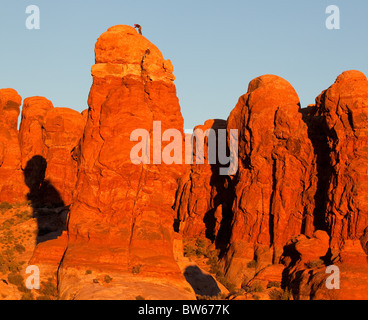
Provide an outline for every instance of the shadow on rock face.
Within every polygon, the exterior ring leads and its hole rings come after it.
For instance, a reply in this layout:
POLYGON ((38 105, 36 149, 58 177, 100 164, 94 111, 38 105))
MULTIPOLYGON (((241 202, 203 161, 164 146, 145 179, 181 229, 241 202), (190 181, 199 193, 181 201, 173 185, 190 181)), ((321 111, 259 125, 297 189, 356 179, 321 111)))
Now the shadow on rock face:
POLYGON ((197 266, 193 265, 194 266, 189 266, 185 269, 184 274, 187 281, 191 286, 197 295, 206 296, 210 296, 210 297, 219 295, 221 291, 216 282, 214 278, 209 274, 204 274, 201 269, 197 266))
POLYGON ((37 220, 38 229, 37 240, 36 239, 37 244, 48 240, 55 239, 62 234, 62 231, 66 230, 66 222, 69 209, 64 203, 59 193, 49 180, 45 180, 45 174, 47 166, 47 162, 45 158, 39 155, 36 155, 29 160, 24 170, 24 179, 25 183, 29 189, 29 193, 27 195, 28 200, 30 201, 33 209, 33 215, 37 220))

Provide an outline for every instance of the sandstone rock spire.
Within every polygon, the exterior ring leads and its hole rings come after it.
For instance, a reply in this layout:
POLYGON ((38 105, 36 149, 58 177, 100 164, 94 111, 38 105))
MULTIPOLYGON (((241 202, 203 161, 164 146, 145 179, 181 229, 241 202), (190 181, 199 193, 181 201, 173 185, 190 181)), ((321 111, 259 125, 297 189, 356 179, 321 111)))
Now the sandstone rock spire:
POLYGON ((136 165, 131 162, 130 151, 136 142, 129 140, 133 130, 140 128, 152 131, 153 121, 161 121, 161 129, 175 128, 183 133, 183 121, 174 83, 173 68, 170 60, 165 60, 156 46, 135 31, 132 27, 120 25, 109 29, 99 37, 95 45, 96 63, 92 68, 93 82, 88 99, 89 107, 87 122, 81 144, 81 157, 76 191, 70 214, 68 232, 69 240, 60 271, 60 289, 63 297, 74 295, 82 298, 84 272, 80 273, 71 268, 111 271, 130 290, 118 290, 117 298, 127 298, 139 291, 136 281, 144 281, 148 278, 160 288, 152 291, 152 297, 173 299, 192 296, 183 288, 187 285, 173 256, 173 232, 174 214, 173 207, 178 180, 183 170, 180 165, 136 165), (171 287, 169 296, 161 286, 164 282, 171 287), (78 285, 74 284, 77 273, 79 278, 78 285), (132 274, 136 275, 135 280, 131 281, 132 274))

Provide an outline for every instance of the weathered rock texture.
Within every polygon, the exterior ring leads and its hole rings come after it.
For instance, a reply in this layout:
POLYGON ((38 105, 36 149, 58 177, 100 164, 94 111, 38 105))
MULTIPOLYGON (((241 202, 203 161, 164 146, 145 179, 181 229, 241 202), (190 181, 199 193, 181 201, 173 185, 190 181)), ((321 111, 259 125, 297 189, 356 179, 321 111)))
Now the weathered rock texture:
POLYGON ((368 286, 367 237, 368 216, 366 196, 367 183, 366 162, 367 157, 368 95, 368 82, 364 74, 353 70, 342 73, 331 87, 321 93, 316 99, 316 105, 309 108, 306 117, 317 156, 319 184, 322 197, 319 198, 322 210, 324 223, 330 236, 329 247, 330 251, 326 252, 326 240, 323 244, 314 239, 298 239, 295 245, 295 250, 300 254, 287 267, 285 271, 285 280, 291 289, 295 299, 368 299, 367 290, 368 286), (326 286, 326 281, 331 274, 326 274, 326 266, 333 264, 339 268, 340 276, 340 288, 336 290, 329 290, 326 286), (323 252, 327 253, 322 264, 313 266, 323 252))
POLYGON ((24 173, 25 182, 29 188, 29 193, 28 198, 33 202, 34 206, 49 204, 56 206, 70 205, 77 178, 78 155, 74 152, 78 147, 83 131, 86 122, 84 117, 78 112, 74 110, 66 108, 54 108, 51 101, 43 97, 31 97, 25 99, 22 111, 22 118, 20 126, 19 140, 22 156, 22 166, 24 173))
MULTIPOLYGON (((248 287, 259 281, 259 275, 265 273, 270 263, 278 263, 281 256, 286 268, 281 274, 279 265, 278 279, 282 278, 283 288, 290 287, 293 299, 366 299, 366 289, 368 285, 368 265, 367 261, 368 223, 366 192, 368 180, 366 176, 368 113, 368 82, 364 74, 358 71, 347 71, 340 75, 334 84, 317 97, 316 103, 301 111, 298 97, 289 83, 279 77, 267 75, 253 80, 249 85, 248 93, 241 98, 227 120, 227 128, 239 130, 239 169, 236 175, 227 180, 230 184, 227 189, 233 215, 228 246, 221 260, 228 280, 239 286, 247 282, 248 287), (338 266, 341 273, 341 289, 329 290, 326 286, 326 267, 332 264, 338 266)), ((217 216, 213 212, 224 204, 216 191, 223 187, 209 165, 193 165, 183 178, 178 194, 178 216, 182 223, 181 233, 187 237, 206 236, 212 240, 215 235, 207 232, 206 215, 217 216)), ((262 279, 262 283, 267 285, 267 279, 262 279)))
POLYGON ((358 71, 347 71, 338 76, 334 84, 320 95, 316 100, 317 115, 323 116, 328 145, 328 148, 331 170, 327 194, 326 211, 326 217, 328 229, 331 236, 331 246, 336 249, 340 248, 345 240, 359 240, 368 224, 368 202, 367 198, 368 178, 367 168, 368 150, 368 82, 364 74, 358 71))
POLYGON ((239 169, 234 179, 234 200, 232 208, 234 214, 231 233, 230 246, 224 259, 227 277, 234 282, 241 282, 242 272, 248 262, 254 259, 256 252, 260 252, 257 247, 273 248, 267 255, 262 248, 263 255, 268 257, 268 263, 277 262, 282 252, 282 248, 290 237, 302 233, 311 234, 314 229, 314 217, 315 171, 313 147, 308 137, 307 126, 303 121, 297 94, 290 84, 285 80, 279 77, 271 75, 266 75, 255 79, 250 82, 247 94, 243 95, 229 117, 227 123, 227 129, 238 129, 239 135, 239 169))
POLYGON ((207 120, 203 125, 195 126, 194 131, 200 130, 198 137, 200 137, 200 133, 204 132, 203 149, 200 153, 202 164, 197 164, 197 147, 196 140, 202 149, 202 143, 201 138, 194 139, 193 146, 193 164, 189 166, 188 170, 181 179, 176 201, 175 208, 177 212, 181 234, 186 238, 191 238, 206 237, 212 240, 216 239, 223 242, 228 234, 229 230, 225 230, 225 223, 231 221, 231 193, 228 189, 229 185, 228 177, 219 173, 220 164, 217 158, 218 138, 218 129, 226 130, 226 120, 215 119, 217 120, 207 120), (210 163, 209 152, 213 154, 216 159, 216 163, 210 163), (207 130, 213 130, 213 133, 208 134, 207 130), (211 145, 209 150, 209 140, 211 145))
MULTIPOLYGON (((183 122, 174 83, 173 68, 171 62, 164 59, 160 51, 155 46, 129 26, 114 26, 100 36, 95 47, 96 63, 92 68, 93 83, 88 100, 89 106, 88 116, 80 151, 81 155, 76 193, 70 214, 68 231, 69 243, 62 262, 60 277, 60 288, 62 297, 86 297, 84 278, 86 269, 116 272, 128 278, 128 282, 120 282, 121 286, 128 286, 127 290, 117 290, 115 298, 126 298, 138 290, 137 282, 152 278, 151 283, 164 285, 165 281, 171 283, 173 293, 169 296, 157 289, 155 297, 170 299, 192 297, 191 293, 185 290, 186 283, 173 256, 173 232, 174 214, 173 207, 178 179, 182 171, 181 165, 133 164, 130 155, 132 149, 138 142, 130 141, 130 135, 136 129, 144 129, 151 133, 150 146, 158 152, 168 143, 162 143, 162 147, 152 146, 153 121, 161 121, 161 132, 169 128, 175 128, 183 135, 183 122)), ((153 159, 151 151, 151 164, 153 159)))
POLYGON ((69 205, 72 199, 72 195, 77 181, 77 165, 79 160, 78 156, 73 152, 78 145, 82 136, 85 124, 85 120, 81 114, 74 110, 66 108, 55 108, 47 112, 43 126, 43 139, 46 150, 45 158, 47 162, 47 167, 45 177, 49 182, 60 194, 60 199, 64 204, 69 205))
POLYGON ((368 270, 367 255, 363 250, 360 242, 355 240, 345 240, 344 244, 340 250, 340 256, 331 261, 329 258, 329 238, 327 234, 318 230, 311 238, 301 235, 290 240, 285 247, 285 255, 282 259, 286 267, 283 272, 283 285, 289 288, 294 299, 299 300, 364 300, 368 299, 367 291, 368 285, 368 270), (328 286, 336 286, 333 288, 328 286))
POLYGON ((1 89, 0 92, 0 201, 15 202, 25 200, 26 190, 27 189, 24 183, 23 174, 21 170, 21 153, 18 140, 18 131, 17 126, 21 103, 22 99, 14 89, 1 89))
POLYGON ((44 123, 44 118, 49 110, 53 109, 53 105, 51 101, 43 97, 36 96, 24 99, 22 110, 20 127, 19 132, 19 140, 22 158, 22 168, 25 169, 29 160, 38 155, 45 157, 46 153, 45 143, 44 145, 42 128, 44 123))

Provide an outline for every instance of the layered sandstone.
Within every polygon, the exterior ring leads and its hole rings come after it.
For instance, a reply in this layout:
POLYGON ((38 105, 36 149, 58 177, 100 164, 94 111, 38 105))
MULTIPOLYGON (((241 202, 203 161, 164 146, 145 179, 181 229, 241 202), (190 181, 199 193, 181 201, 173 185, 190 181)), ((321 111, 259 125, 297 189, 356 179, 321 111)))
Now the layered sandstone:
MULTIPOLYGON (((152 297, 168 299, 193 297, 186 289, 187 285, 173 256, 173 232, 174 214, 173 207, 177 185, 177 180, 182 172, 181 165, 152 164, 133 164, 130 156, 132 148, 139 143, 130 139, 131 133, 136 129, 144 129, 151 133, 149 141, 155 152, 160 152, 169 142, 162 143, 162 146, 153 145, 152 137, 153 121, 161 121, 161 132, 169 128, 175 128, 183 135, 183 122, 174 83, 173 69, 169 60, 165 60, 158 48, 129 26, 114 26, 100 36, 95 47, 96 63, 92 68, 93 82, 88 100, 89 106, 87 121, 80 147, 80 161, 77 185, 73 204, 70 212, 68 234, 69 240, 60 271, 60 292, 63 298, 74 296, 82 298, 89 294, 84 290, 90 285, 85 274, 86 269, 114 274, 115 281, 110 291, 115 298, 126 298, 138 293, 140 287, 152 286, 152 297), (162 289, 170 284, 170 291, 162 289)), ((152 163, 153 155, 151 150, 149 163, 152 163)))

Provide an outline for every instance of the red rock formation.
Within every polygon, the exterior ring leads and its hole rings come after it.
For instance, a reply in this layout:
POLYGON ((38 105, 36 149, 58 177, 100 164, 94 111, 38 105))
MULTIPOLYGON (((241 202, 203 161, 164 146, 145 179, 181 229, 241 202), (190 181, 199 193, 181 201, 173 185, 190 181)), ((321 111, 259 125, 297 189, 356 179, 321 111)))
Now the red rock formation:
POLYGON ((287 244, 286 257, 283 258, 286 267, 283 273, 284 285, 290 289, 294 299, 301 300, 364 300, 368 299, 367 289, 368 285, 368 269, 367 256, 359 242, 355 240, 345 240, 340 252, 339 257, 330 261, 327 254, 329 247, 329 238, 326 233, 317 231, 311 239, 301 235, 292 240, 287 244))
POLYGON ((22 166, 27 184, 30 190, 32 201, 64 206, 64 205, 70 205, 77 178, 77 170, 78 156, 74 152, 78 145, 82 136, 86 120, 79 112, 66 108, 54 108, 51 101, 43 97, 31 97, 25 99, 22 111, 22 119, 20 127, 19 138, 22 156, 22 166))
MULTIPOLYGON (((172 65, 152 43, 128 26, 114 26, 103 34, 95 44, 96 63, 92 68, 93 83, 88 100, 89 109, 81 113, 65 108, 54 108, 49 100, 39 97, 25 98, 19 135, 17 125, 21 97, 12 89, 0 89, 0 201, 24 201, 28 185, 33 200, 63 207, 51 209, 57 216, 55 220, 44 220, 45 224, 61 223, 61 228, 37 237, 38 244, 30 263, 39 265, 43 275, 59 270, 59 286, 61 298, 91 299, 104 298, 133 299, 143 291, 146 298, 159 299, 194 298, 175 260, 173 244, 175 238, 176 257, 182 253, 181 236, 194 238, 207 237, 222 249, 222 263, 228 281, 237 284, 269 286, 271 282, 290 288, 294 299, 367 299, 368 275, 368 202, 365 195, 368 184, 366 161, 368 157, 368 80, 360 71, 348 71, 341 74, 333 85, 316 98, 316 104, 301 111, 297 94, 288 82, 276 76, 268 75, 257 78, 250 82, 247 94, 242 96, 227 120, 210 120, 195 129, 228 129, 237 129, 239 133, 239 171, 230 177, 219 175, 219 164, 208 164, 208 139, 205 140, 204 164, 196 163, 198 155, 194 146, 194 165, 151 163, 174 139, 156 146, 154 121, 161 121, 160 141, 166 129, 176 129, 182 144, 183 122, 175 89, 172 65), (146 130, 150 135, 150 163, 132 164, 131 151, 140 141, 131 141, 131 133, 137 129, 146 130), (326 267, 332 264, 340 269, 341 289, 335 290, 328 289, 326 267), (175 217, 180 221, 180 235, 172 233, 175 217), (70 204, 69 227, 65 232, 66 205, 70 204), (113 275, 113 283, 108 285, 106 274, 113 275)), ((40 209, 35 215, 47 212, 40 209)))
POLYGON ((281 264, 272 264, 274 265, 269 265, 263 268, 258 272, 256 274, 252 280, 247 283, 247 287, 251 287, 256 283, 262 286, 265 291, 268 288, 270 283, 274 283, 272 284, 278 283, 281 288, 282 282, 282 277, 284 270, 285 266, 281 264))
POLYGON ((305 263, 315 260, 317 260, 323 257, 328 253, 329 247, 329 242, 330 238, 325 231, 318 230, 314 232, 313 237, 300 236, 295 246, 295 250, 299 255, 301 260, 305 263))
POLYGON ((307 128, 301 117, 298 95, 290 84, 283 79, 272 75, 267 75, 255 79, 249 83, 248 93, 241 97, 238 103, 228 118, 227 129, 238 129, 239 135, 239 169, 233 181, 234 185, 233 220, 229 250, 226 255, 224 261, 228 279, 240 285, 242 277, 242 271, 247 263, 254 259, 257 247, 272 247, 273 253, 268 254, 266 249, 260 251, 271 260, 267 263, 278 262, 282 249, 289 238, 300 233, 312 234, 314 227, 313 220, 315 184, 314 159, 313 147, 308 137, 307 128))
POLYGON ((60 289, 63 297, 77 294, 79 298, 83 295, 83 283, 86 269, 116 272, 121 276, 126 274, 130 282, 129 290, 119 290, 117 297, 123 298, 136 291, 140 285, 133 284, 132 274, 136 275, 135 281, 151 278, 151 283, 159 283, 170 282, 174 293, 169 296, 167 291, 160 294, 158 289, 156 297, 173 299, 191 296, 183 287, 187 285, 173 256, 173 232, 174 214, 173 207, 178 178, 182 171, 181 166, 175 165, 133 164, 130 155, 131 149, 138 143, 129 139, 134 129, 145 129, 152 133, 153 121, 162 121, 162 132, 169 128, 175 128, 183 135, 183 122, 173 80, 172 66, 169 60, 165 60, 159 50, 155 46, 129 26, 114 26, 100 36, 95 46, 96 63, 92 68, 93 83, 88 100, 89 106, 88 117, 81 146, 81 156, 77 186, 74 202, 71 209, 68 230, 69 242, 62 264, 60 289), (80 268, 84 272, 78 273, 75 268, 80 268), (78 274, 79 280, 74 277, 78 274))
POLYGON ((70 205, 77 178, 77 167, 79 160, 78 155, 73 151, 78 147, 85 124, 85 118, 77 111, 66 108, 53 108, 52 103, 44 97, 32 97, 26 99, 23 107, 19 138, 22 149, 22 161, 24 168, 24 179, 29 189, 28 197, 35 209, 34 214, 37 219, 39 231, 37 238, 37 246, 29 264, 37 264, 42 273, 51 275, 56 272, 66 248, 67 241, 66 226, 66 215, 68 210, 66 206, 70 205), (46 206, 61 207, 57 209, 45 209, 45 212, 39 213, 39 207, 46 206))
MULTIPOLYGON (((326 140, 321 139, 315 145, 324 148, 324 156, 319 172, 324 171, 329 175, 323 176, 325 197, 324 216, 330 236, 331 259, 321 266, 313 267, 304 264, 299 261, 287 271, 288 284, 292 290, 295 299, 367 299, 368 275, 367 248, 368 203, 366 199, 367 180, 366 165, 368 140, 367 133, 368 80, 361 72, 352 70, 342 73, 331 87, 321 93, 316 100, 316 106, 311 108, 309 118, 311 124, 320 123, 319 134, 327 136, 326 140), (340 288, 330 290, 325 284, 330 274, 325 272, 329 263, 339 268, 340 276, 340 288), (328 166, 325 158, 329 160, 328 166)), ((320 244, 314 243, 310 247, 309 254, 317 254, 321 248, 320 244)), ((296 248, 304 246, 296 242, 296 248)))
POLYGON ((43 97, 36 96, 27 98, 24 101, 22 109, 21 120, 19 132, 19 140, 22 157, 22 168, 25 169, 27 165, 27 162, 37 155, 45 157, 46 151, 45 145, 43 141, 43 137, 42 128, 46 114, 49 110, 53 109, 53 105, 51 101, 43 97))
MULTIPOLYGON (((197 165, 196 158, 196 142, 193 143, 193 163, 188 169, 187 173, 182 177, 179 188, 175 208, 178 213, 178 219, 180 222, 180 231, 184 237, 194 238, 201 237, 206 237, 212 240, 216 238, 222 226, 224 226, 223 219, 229 219, 231 204, 228 188, 229 184, 226 176, 219 175, 219 166, 218 158, 215 164, 210 164, 208 153, 208 136, 204 137, 203 163, 197 165)), ((204 133, 211 128, 216 134, 220 128, 226 131, 226 121, 217 119, 215 120, 207 120, 203 125, 195 126, 194 131, 199 130, 204 133)), ((217 140, 213 140, 216 142, 216 148, 212 152, 217 151, 217 140)), ((200 144, 200 139, 197 140, 200 144)))
POLYGON ((60 199, 63 204, 68 205, 71 203, 73 193, 77 179, 77 159, 73 156, 72 152, 78 145, 82 136, 85 124, 85 120, 81 114, 74 110, 66 108, 53 108, 46 113, 42 129, 43 133, 43 143, 46 148, 45 157, 47 163, 47 167, 45 175, 45 179, 57 190, 60 195, 60 199))
POLYGON ((362 236, 365 229, 368 225, 368 202, 366 198, 366 193, 368 186, 367 161, 368 155, 368 137, 367 133, 368 125, 368 81, 364 74, 358 71, 347 71, 338 76, 334 84, 320 95, 316 100, 317 111, 316 116, 322 117, 326 128, 325 133, 328 139, 328 148, 331 170, 327 196, 326 216, 329 232, 331 236, 331 246, 336 251, 343 245, 343 241, 348 239, 357 240, 362 236))
POLYGON ((22 99, 14 89, 1 89, 0 92, 0 201, 15 202, 25 201, 26 188, 23 177, 20 160, 21 156, 18 138, 18 131, 17 126, 21 103, 22 99))
POLYGON ((52 203, 54 198, 60 198, 59 193, 54 189, 50 198, 50 187, 48 192, 43 185, 47 163, 45 158, 47 150, 43 140, 43 127, 44 119, 48 111, 53 109, 52 102, 43 97, 36 96, 27 98, 24 101, 22 109, 21 120, 19 134, 19 141, 21 152, 21 159, 24 176, 24 180, 28 188, 27 193, 27 199, 31 201, 33 206, 38 206, 47 202, 52 203))

